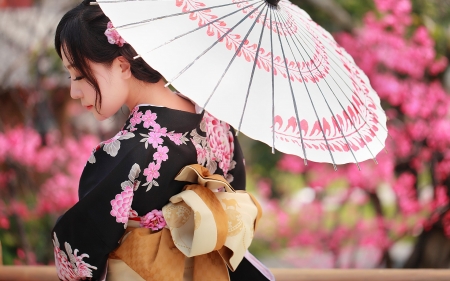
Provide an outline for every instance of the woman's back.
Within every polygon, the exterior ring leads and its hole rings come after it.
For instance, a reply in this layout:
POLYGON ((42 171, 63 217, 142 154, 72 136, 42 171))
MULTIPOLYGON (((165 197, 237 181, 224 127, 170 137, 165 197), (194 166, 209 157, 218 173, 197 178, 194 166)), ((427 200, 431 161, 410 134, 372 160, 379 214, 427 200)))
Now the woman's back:
MULTIPOLYGON (((230 126, 216 119, 207 113, 197 114, 167 108, 148 105, 140 105, 135 108, 121 131, 112 139, 102 142, 93 152, 82 174, 79 190, 80 201, 59 220, 54 229, 55 252, 60 277, 76 274, 80 277, 89 277, 100 278, 103 273, 108 254, 118 246, 118 242, 125 230, 128 220, 144 216, 154 210, 160 211, 169 201, 170 197, 180 192, 186 183, 173 180, 181 168, 187 165, 197 163, 206 167, 213 173, 222 175, 237 189, 245 189, 245 175, 244 162, 241 150, 230 126), (69 257, 65 258, 58 241, 64 243, 66 252, 69 257), (75 249, 79 251, 76 258, 75 249)), ((153 227, 158 227, 157 220, 153 227)))

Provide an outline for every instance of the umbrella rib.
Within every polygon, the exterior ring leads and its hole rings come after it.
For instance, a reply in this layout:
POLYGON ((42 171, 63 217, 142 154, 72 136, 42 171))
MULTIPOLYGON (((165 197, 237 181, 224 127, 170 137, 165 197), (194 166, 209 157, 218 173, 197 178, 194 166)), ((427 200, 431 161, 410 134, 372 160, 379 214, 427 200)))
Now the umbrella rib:
MULTIPOLYGON (((256 67, 262 40, 265 28, 265 24, 262 24, 262 26, 259 40, 252 69, 252 71, 248 87, 244 103, 244 105, 240 120, 238 129, 236 133, 236 135, 237 135, 241 128, 245 111, 247 106, 248 99, 253 80, 256 67)), ((266 12, 265 17, 263 22, 265 23, 266 22, 268 13, 269 13, 269 9, 267 9, 266 12)))
MULTIPOLYGON (((207 10, 224 7, 238 4, 246 2, 258 1, 256 0, 248 0, 246 1, 242 1, 234 3, 225 4, 208 7, 200 8, 201 9, 192 10, 184 12, 167 15, 161 16, 154 18, 144 20, 130 23, 114 27, 115 30, 119 29, 132 26, 134 25, 138 25, 143 24, 157 20, 173 17, 202 11, 207 10)), ((118 1, 97 1, 94 3, 105 4, 116 4, 122 2, 139 2, 143 0, 120 0, 118 1)), ((154 0, 146 0, 149 1, 156 1, 154 0)), ((252 5, 251 3, 250 5, 246 7, 248 7, 252 5)))
MULTIPOLYGON (((362 139, 374 161, 377 163, 376 159, 368 145, 360 133, 353 121, 340 101, 337 97, 334 91, 325 78, 324 80, 325 82, 328 87, 331 91, 336 100, 339 104, 345 114, 348 118, 361 139, 362 139)), ((321 90, 319 85, 317 84, 322 95, 330 111, 331 112, 336 123, 336 125, 339 129, 355 159, 357 161, 357 165, 359 169, 361 169, 360 168, 359 164, 349 143, 343 132, 341 127, 339 124, 337 119, 328 104, 328 102, 323 94, 322 90, 321 90)), ((304 51, 307 53, 310 60, 313 61, 314 66, 318 69, 318 68, 315 62, 314 62, 306 51, 304 47, 297 38, 297 40, 301 45, 304 51)), ((335 82, 341 90, 345 97, 345 92, 341 89, 339 85, 335 82)), ((284 23, 286 19, 286 18, 282 15, 283 21, 284 23)), ((321 75, 323 75, 321 71, 319 70, 318 70, 321 75)), ((369 128, 370 130, 370 126, 366 123, 366 124, 369 128)), ((292 36, 291 35, 291 39, 294 40, 292 36)), ((286 24, 284 25, 289 28, 286 24)), ((296 46, 297 46, 294 41, 293 41, 296 46)), ((333 80, 335 79, 331 76, 333 80)), ((308 68, 309 70, 309 65, 308 68)))
MULTIPOLYGON (((238 54, 241 50, 243 46, 249 35, 253 29, 255 25, 259 19, 262 13, 262 10, 255 19, 255 20, 249 30, 245 36, 242 40, 239 46, 236 50, 232 58, 229 63, 224 72, 218 81, 218 82, 210 95, 206 101, 203 107, 204 108, 206 108, 207 105, 217 89, 234 61, 238 54)), ((262 4, 267 6, 269 5, 267 4, 262 4)))
MULTIPOLYGON (((339 123, 326 98, 319 84, 320 83, 315 83, 317 86, 333 118, 335 122, 335 125, 338 127, 339 131, 344 139, 352 155, 356 162, 356 165, 360 171, 360 167, 359 162, 356 157, 352 148, 339 123)), ((317 66, 310 56, 301 42, 300 41, 298 42, 303 50, 307 55, 309 59, 313 62, 314 65, 317 69, 317 66)), ((295 46, 302 57, 303 61, 305 59, 304 58, 299 49, 292 36, 290 36, 295 46)), ((306 64, 306 65, 308 69, 312 76, 312 72, 308 64, 306 64)), ((290 27, 285 24, 284 17, 283 18, 283 23, 286 27, 290 29, 290 27)), ((327 84, 330 90, 334 93, 333 89, 327 84)), ((319 72, 322 76, 322 74, 319 69, 319 72)), ((324 78, 325 82, 327 81, 324 78)), ((305 81, 302 82, 305 83, 305 81)))
MULTIPOLYGON (((336 57, 335 53, 327 46, 329 45, 324 44, 325 48, 327 48, 328 52, 329 50, 331 54, 329 57, 339 68, 345 72, 345 71, 339 63, 338 64, 334 58, 335 57, 336 57)), ((339 73, 338 71, 337 71, 330 65, 333 70, 337 73, 339 77, 350 90, 353 91, 346 81, 345 81, 339 73)), ((363 104, 367 111, 371 113, 372 114, 374 114, 371 109, 366 106, 359 96, 357 96, 358 100, 363 104)), ((388 132, 387 128, 382 125, 384 124, 378 123, 383 130, 387 132, 388 132)), ((303 25, 300 25, 306 32, 310 34, 305 28, 303 25)), ((362 91, 361 87, 359 85, 355 85, 358 87, 358 90, 362 91)), ((351 102, 348 98, 346 95, 347 100, 350 102, 351 102)), ((380 106, 379 109, 383 110, 380 106)), ((288 9, 292 10, 291 8, 288 9)), ((380 143, 382 143, 381 140, 380 143)), ((360 115, 362 118, 361 114, 360 115)))
MULTIPOLYGON (((363 137, 360 135, 359 130, 357 130, 355 124, 354 126, 353 121, 349 116, 347 112, 335 95, 334 91, 333 90, 333 95, 335 96, 342 108, 343 108, 344 112, 351 122, 355 129, 358 133, 365 144, 369 151, 372 156, 373 160, 377 163, 377 161, 375 157, 371 151, 363 137)), ((371 133, 373 133, 375 137, 382 146, 383 144, 373 130, 372 130, 362 114, 357 110, 358 114, 362 119, 369 129, 371 133)), ((353 105, 352 101, 349 99, 341 87, 337 82, 334 77, 330 75, 330 76, 349 102, 353 105)), ((349 89, 349 90, 353 91, 335 68, 331 65, 330 66, 333 70, 340 78, 349 89)), ((370 109, 366 106, 358 96, 359 101, 363 104, 367 111, 371 113, 373 116, 373 114, 370 109)), ((330 57, 337 66, 342 70, 343 70, 341 66, 331 57, 330 57)), ((378 122, 379 125, 387 132, 387 131, 382 124, 378 122)), ((301 39, 297 38, 296 38, 298 42, 301 39)), ((330 87, 327 81, 326 82, 329 87, 330 87)), ((331 53, 334 55, 333 51, 331 53)), ((361 90, 361 88, 357 87, 361 90)))
MULTIPOLYGON (((233 12, 216 19, 206 24, 196 28, 187 32, 174 37, 160 45, 150 50, 145 52, 146 54, 154 51, 176 40, 185 36, 201 29, 210 25, 227 17, 232 15, 249 7, 253 5, 254 4, 251 4, 244 7, 233 12)), ((132 58, 136 59, 142 56, 142 54, 140 54, 132 58)))
MULTIPOLYGON (((307 159, 305 147, 303 138, 301 125, 298 111, 297 104, 294 93, 290 77, 289 69, 288 68, 285 54, 280 34, 278 25, 276 25, 277 32, 280 45, 287 74, 287 76, 291 93, 292 98, 297 121, 302 147, 304 157, 304 164, 307 165, 307 159)), ((331 154, 331 150, 330 153, 334 165, 335 165, 333 156, 331 154)), ((328 148, 329 146, 327 140, 324 134, 323 134, 326 141, 328 148)), ((291 51, 292 53, 292 49, 288 41, 289 49, 290 47, 291 51)), ((316 112, 316 117, 318 118, 317 114, 316 112)))
MULTIPOLYGON (((332 159, 334 169, 337 170, 336 163, 334 160, 333 154, 331 151, 330 145, 323 129, 322 124, 320 121, 319 115, 317 113, 316 107, 315 107, 311 97, 311 95, 307 87, 306 91, 308 94, 309 99, 314 110, 319 127, 328 149, 329 154, 330 152, 331 161, 332 159)), ((279 42, 280 40, 281 51, 283 55, 283 59, 286 69, 287 74, 287 78, 289 81, 290 84, 291 78, 290 76, 288 66, 287 68, 286 56, 284 52, 283 44, 281 41, 281 36, 277 25, 278 36, 279 42)), ((300 126, 299 118, 298 117, 298 112, 296 111, 298 125, 300 126)), ((294 105, 296 109, 296 103, 294 98, 294 105)), ((302 54, 299 51, 300 55, 302 54)), ((291 92, 292 90, 292 86, 291 88, 291 92)), ((301 132, 301 127, 300 130, 301 132)), ((306 83, 305 86, 306 87, 306 83)))
POLYGON ((243 22, 252 14, 262 6, 266 4, 264 2, 250 12, 235 25, 232 27, 226 32, 209 47, 205 50, 190 63, 176 75, 176 76, 166 83, 166 87, 171 84, 178 78, 194 64, 199 59, 210 50, 218 43, 221 41, 232 31, 239 25, 243 22))
POLYGON ((273 41, 272 36, 273 32, 272 23, 272 13, 273 7, 270 7, 270 19, 269 17, 270 25, 270 33, 271 53, 271 65, 272 85, 272 152, 274 155, 275 143, 275 118, 274 113, 275 115, 274 93, 275 84, 274 81, 274 65, 273 46, 273 41))

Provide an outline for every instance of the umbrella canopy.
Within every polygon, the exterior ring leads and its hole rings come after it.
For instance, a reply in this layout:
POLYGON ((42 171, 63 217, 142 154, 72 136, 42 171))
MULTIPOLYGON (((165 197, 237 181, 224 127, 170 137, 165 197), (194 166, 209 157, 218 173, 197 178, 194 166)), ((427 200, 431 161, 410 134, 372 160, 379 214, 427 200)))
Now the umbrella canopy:
POLYGON ((306 12, 286 0, 135 0, 98 0, 97 2, 120 34, 150 66, 156 69, 180 92, 194 101, 216 117, 227 122, 253 139, 259 140, 282 152, 297 155, 307 160, 337 164, 356 163, 375 157, 383 148, 387 135, 385 114, 380 105, 380 100, 366 76, 355 64, 352 58, 338 45, 330 34, 311 20, 306 12))

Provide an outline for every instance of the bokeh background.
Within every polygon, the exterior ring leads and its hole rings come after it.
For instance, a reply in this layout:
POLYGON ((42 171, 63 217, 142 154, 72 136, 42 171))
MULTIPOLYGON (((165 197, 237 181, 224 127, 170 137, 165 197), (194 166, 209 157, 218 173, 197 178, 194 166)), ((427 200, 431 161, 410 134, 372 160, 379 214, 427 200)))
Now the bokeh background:
MULTIPOLYGON (((310 163, 305 167, 301 158, 279 153, 272 154, 269 147, 239 135, 246 156, 248 189, 258 197, 263 206, 264 215, 251 248, 253 253, 271 267, 328 268, 450 268, 450 67, 450 0, 293 0, 317 22, 334 35, 336 39, 354 58, 370 79, 373 87, 378 93, 388 117, 389 138, 386 142, 386 149, 377 156, 378 164, 369 161, 361 164, 361 171, 354 165, 339 166, 337 173, 331 165, 310 163)), ((122 125, 128 114, 126 107, 110 119, 99 123, 75 101, 70 100, 68 76, 53 48, 53 38, 57 23, 64 13, 81 1, 65 0, 0 0, 0 237, 4 264, 53 264, 53 250, 50 233, 55 220, 77 201, 78 180, 91 151, 99 142, 112 136, 122 125)))

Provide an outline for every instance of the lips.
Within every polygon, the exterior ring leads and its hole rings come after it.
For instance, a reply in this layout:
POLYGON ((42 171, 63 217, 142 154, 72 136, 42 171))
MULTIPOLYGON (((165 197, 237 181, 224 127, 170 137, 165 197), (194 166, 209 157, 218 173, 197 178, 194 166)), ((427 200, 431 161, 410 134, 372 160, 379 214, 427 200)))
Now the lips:
POLYGON ((84 106, 84 108, 87 108, 85 109, 89 110, 94 106, 90 105, 88 106, 84 106))

